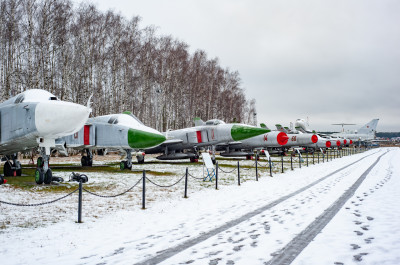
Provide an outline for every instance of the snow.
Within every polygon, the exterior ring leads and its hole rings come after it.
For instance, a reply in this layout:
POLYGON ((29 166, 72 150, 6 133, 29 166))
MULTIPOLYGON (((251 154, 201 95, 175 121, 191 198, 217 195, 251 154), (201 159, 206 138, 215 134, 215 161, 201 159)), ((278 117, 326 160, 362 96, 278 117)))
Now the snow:
MULTIPOLYGON (((56 203, 38 207, 18 207, 0 204, 0 243, 3 247, 0 251, 2 264, 135 264, 156 256, 158 252, 180 246, 170 258, 161 260, 161 264, 262 264, 267 262, 341 196, 379 156, 388 151, 370 173, 354 195, 324 229, 300 254, 291 264, 400 264, 400 232, 399 227, 400 207, 398 207, 400 182, 400 148, 380 148, 331 161, 299 168, 269 177, 269 170, 262 169, 259 181, 255 181, 255 170, 241 170, 242 184, 237 186, 236 171, 230 174, 220 173, 219 190, 215 190, 215 182, 204 182, 189 177, 188 198, 183 198, 183 181, 172 188, 160 188, 146 182, 146 210, 141 209, 141 188, 137 187, 126 195, 110 199, 94 197, 84 192, 83 223, 77 223, 77 194, 56 203), (347 165, 349 166, 303 191, 271 207, 242 220, 243 216, 259 209, 314 182, 347 165), (236 220, 237 222, 192 244, 188 240, 195 239, 236 220)), ((149 163, 134 166, 137 173, 123 174, 90 173, 86 189, 102 187, 101 194, 110 195, 120 193, 133 185, 141 176, 141 169, 149 170, 147 177, 164 185, 173 183, 182 176, 187 165, 178 161, 173 163, 149 163), (172 172, 174 175, 160 176, 150 172, 172 172)), ((44 186, 33 191, 15 190, 8 185, 1 185, 0 190, 0 200, 24 203, 47 201, 64 195, 47 192, 44 186)), ((202 165, 189 165, 189 171, 196 177, 202 177, 202 165)), ((220 161, 221 165, 236 165, 236 160, 220 161)), ((255 161, 242 161, 241 165, 252 165, 255 161)), ((67 178, 68 172, 61 176, 67 178)))

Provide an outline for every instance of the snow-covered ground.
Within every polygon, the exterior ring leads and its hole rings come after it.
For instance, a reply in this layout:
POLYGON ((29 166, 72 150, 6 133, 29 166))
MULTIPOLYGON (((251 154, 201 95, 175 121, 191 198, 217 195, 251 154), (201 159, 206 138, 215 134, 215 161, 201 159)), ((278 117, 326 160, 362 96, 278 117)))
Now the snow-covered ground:
MULTIPOLYGON (((141 189, 137 187, 126 195, 115 198, 100 198, 84 193, 83 223, 77 224, 77 194, 55 203, 38 207, 19 207, 0 204, 2 227, 0 231, 0 255, 2 264, 132 264, 144 262, 148 264, 267 264, 274 257, 281 254, 283 248, 329 207, 382 155, 378 163, 367 176, 355 193, 316 238, 302 251, 292 264, 400 264, 400 208, 397 204, 400 198, 400 148, 382 148, 298 169, 269 177, 268 170, 262 170, 259 182, 255 181, 254 169, 240 171, 244 181, 238 187, 235 172, 221 176, 220 190, 215 190, 214 183, 189 178, 188 199, 183 198, 183 181, 172 188, 160 188, 147 183, 145 211, 141 209, 141 189), (296 192, 306 186, 301 192, 296 192)), ((182 177, 187 165, 175 163, 137 165, 137 174, 87 173, 90 180, 86 189, 105 187, 99 193, 109 195, 120 193, 135 184, 141 176, 141 169, 149 170, 148 178, 164 185, 173 183, 182 177), (169 172, 165 177, 150 172, 169 172)), ((51 200, 63 195, 46 191, 46 185, 35 191, 15 190, 3 184, 0 188, 0 200, 23 203, 32 203, 51 200)), ((202 177, 202 166, 189 166, 190 173, 196 177, 202 177)), ((242 161, 241 165, 252 165, 253 161, 242 161)), ((221 163, 234 165, 237 161, 226 161, 221 163)))

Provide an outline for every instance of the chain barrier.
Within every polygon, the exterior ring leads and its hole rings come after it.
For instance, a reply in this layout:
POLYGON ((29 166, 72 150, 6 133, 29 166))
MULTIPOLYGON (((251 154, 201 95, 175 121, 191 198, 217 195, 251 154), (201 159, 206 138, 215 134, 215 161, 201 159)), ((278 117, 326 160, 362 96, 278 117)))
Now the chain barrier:
POLYGON ((188 175, 193 178, 199 180, 204 180, 204 177, 199 177, 201 178, 197 177, 196 177, 192 175, 188 172, 188 175))
POLYGON ((48 204, 54 203, 63 199, 71 195, 79 190, 79 188, 77 188, 77 189, 66 195, 54 200, 47 202, 40 203, 34 204, 23 204, 13 203, 2 201, 0 199, 0 203, 1 203, 14 206, 23 206, 25 207, 40 206, 48 204))
POLYGON ((154 185, 162 188, 166 188, 171 187, 176 185, 183 180, 183 179, 186 175, 185 173, 178 181, 171 185, 160 185, 154 182, 148 178, 146 177, 147 180, 154 185))
POLYGON ((125 194, 130 191, 139 184, 142 179, 141 177, 132 187, 125 191, 121 193, 114 195, 100 195, 90 191, 85 188, 81 188, 85 191, 91 195, 103 198, 113 198, 124 195, 125 194))
POLYGON ((237 170, 237 167, 233 168, 233 170, 229 171, 224 171, 220 166, 219 169, 220 170, 224 173, 231 173, 236 170, 237 170))
POLYGON ((249 170, 255 167, 255 166, 257 162, 256 162, 253 164, 248 168, 245 168, 241 166, 240 168, 243 170, 249 170))

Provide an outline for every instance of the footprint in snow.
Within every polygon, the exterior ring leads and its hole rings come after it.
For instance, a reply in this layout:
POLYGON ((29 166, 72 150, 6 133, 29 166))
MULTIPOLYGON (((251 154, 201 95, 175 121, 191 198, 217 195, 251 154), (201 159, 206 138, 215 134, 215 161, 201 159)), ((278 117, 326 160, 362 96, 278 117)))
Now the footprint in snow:
POLYGON ((351 245, 353 249, 357 249, 361 247, 360 246, 356 244, 349 244, 351 245))
POLYGON ((359 231, 353 231, 359 236, 363 235, 363 233, 359 231))
POLYGON ((362 261, 362 257, 368 254, 369 253, 361 253, 353 256, 354 258, 354 260, 358 261, 362 261))
POLYGON ((374 218, 369 216, 367 216, 367 220, 370 220, 368 221, 374 220, 374 218))

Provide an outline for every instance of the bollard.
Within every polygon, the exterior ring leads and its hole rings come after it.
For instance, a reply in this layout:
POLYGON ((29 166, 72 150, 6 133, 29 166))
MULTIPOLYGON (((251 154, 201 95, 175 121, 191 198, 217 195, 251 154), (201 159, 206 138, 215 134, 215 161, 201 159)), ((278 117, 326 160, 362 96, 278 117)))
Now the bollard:
POLYGON ((256 160, 255 164, 256 168, 256 181, 258 181, 258 154, 256 154, 256 160))
POLYGON ((317 154, 318 158, 317 162, 318 160, 318 165, 320 163, 319 156, 319 151, 317 154))
POLYGON ((146 175, 145 170, 143 170, 142 185, 143 183, 142 190, 142 209, 146 209, 145 206, 145 183, 146 175))
POLYGON ((281 156, 281 168, 282 168, 281 172, 284 173, 283 160, 283 153, 281 156))
POLYGON ((298 152, 299 156, 298 159, 299 157, 299 168, 301 168, 301 158, 300 151, 298 152))
POLYGON ((314 159, 315 149, 313 152, 313 163, 315 166, 315 160, 314 159))
POLYGON ((272 166, 271 157, 269 157, 269 165, 270 173, 270 177, 274 177, 272 175, 272 166))
POLYGON ((82 223, 82 180, 80 180, 79 183, 79 190, 78 207, 78 223, 82 223))
POLYGON ((306 151, 306 155, 307 167, 309 166, 308 157, 308 148, 306 151))
POLYGON ((188 198, 187 195, 187 189, 188 175, 188 166, 186 169, 185 181, 185 185, 184 198, 188 198))
POLYGON ((329 150, 326 151, 327 157, 327 162, 329 162, 329 150))
POLYGON ((239 160, 238 162, 238 167, 237 165, 238 169, 238 184, 240 187, 240 169, 239 160))
POLYGON ((219 166, 217 161, 216 163, 216 175, 215 173, 216 180, 216 184, 215 189, 218 190, 218 172, 219 166))
POLYGON ((291 154, 291 170, 293 170, 293 151, 291 154))

